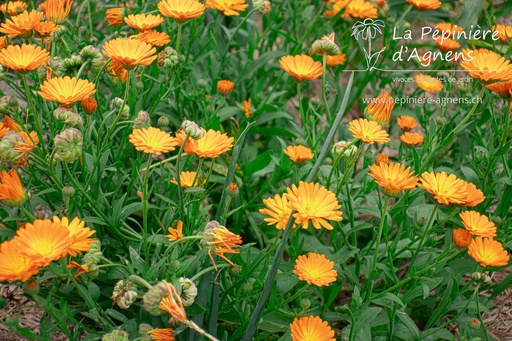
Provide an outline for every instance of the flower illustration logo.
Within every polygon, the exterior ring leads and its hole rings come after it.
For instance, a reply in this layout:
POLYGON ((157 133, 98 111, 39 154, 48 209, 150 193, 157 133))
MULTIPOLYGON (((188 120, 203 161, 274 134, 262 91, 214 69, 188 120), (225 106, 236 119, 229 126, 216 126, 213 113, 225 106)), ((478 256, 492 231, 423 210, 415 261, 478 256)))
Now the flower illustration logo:
POLYGON ((372 40, 376 37, 377 33, 382 34, 382 30, 385 26, 385 23, 381 20, 375 20, 368 18, 363 21, 357 21, 352 27, 352 34, 356 39, 360 38, 368 42, 368 46, 363 47, 367 64, 367 70, 371 70, 375 69, 375 65, 380 55, 386 48, 385 46, 379 51, 372 54, 372 40))

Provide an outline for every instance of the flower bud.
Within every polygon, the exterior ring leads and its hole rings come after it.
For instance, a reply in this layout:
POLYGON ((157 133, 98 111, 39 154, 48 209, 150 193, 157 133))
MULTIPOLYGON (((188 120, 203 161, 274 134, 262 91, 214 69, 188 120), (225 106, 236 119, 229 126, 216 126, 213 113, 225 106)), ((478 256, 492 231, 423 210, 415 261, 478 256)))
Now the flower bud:
POLYGON ((157 121, 157 126, 161 129, 167 128, 168 127, 170 122, 168 118, 165 116, 161 116, 157 121))
POLYGON ((190 279, 184 277, 180 277, 182 278, 179 278, 179 283, 180 281, 182 291, 181 292, 181 296, 182 302, 184 306, 190 306, 193 304, 198 292, 198 290, 196 286, 190 279))
POLYGON ((480 328, 481 324, 480 320, 476 318, 471 318, 468 322, 469 329, 470 328, 476 330, 478 330, 480 328))
POLYGON ((133 129, 137 129, 148 128, 151 124, 151 120, 149 115, 148 112, 140 110, 134 120, 133 127, 133 129))
POLYGON ((95 59, 101 59, 103 58, 100 50, 92 45, 88 45, 83 48, 82 49, 79 54, 79 55, 82 59, 84 63, 85 62, 89 60, 91 61, 95 59))
POLYGON ((37 219, 47 219, 52 215, 52 211, 48 206, 40 204, 37 204, 34 208, 34 217, 37 219))
POLYGON ((140 324, 138 328, 138 333, 142 335, 146 334, 150 331, 154 329, 153 328, 151 325, 144 323, 142 324, 140 324))
POLYGON ((483 274, 480 272, 475 272, 471 275, 471 279, 476 282, 480 282, 483 277, 483 274))
POLYGON ((84 256, 83 258, 83 262, 90 268, 92 265, 97 264, 101 261, 102 257, 101 244, 97 238, 91 245, 91 247, 84 256))
POLYGON ((152 315, 155 316, 161 315, 162 311, 159 307, 160 301, 168 295, 167 287, 167 283, 164 281, 160 281, 151 288, 146 293, 143 297, 143 305, 144 309, 152 315))
POLYGON ((168 69, 172 68, 176 66, 180 63, 178 54, 173 48, 169 47, 165 47, 158 55, 158 66, 164 69, 168 69))
POLYGON ((116 304, 122 309, 128 309, 135 301, 137 297, 136 285, 129 281, 121 280, 116 283, 116 284, 113 290, 112 296, 111 298, 114 302, 116 304))
POLYGON ((446 125, 447 121, 445 117, 441 116, 437 116, 436 118, 435 116, 435 120, 437 127, 437 129, 442 129, 446 125))
POLYGON ((10 130, 0 139, 0 159, 11 162, 16 163, 19 161, 18 157, 22 154, 14 149, 17 143, 23 143, 24 141, 20 135, 14 131, 10 130))
POLYGON ((221 94, 226 96, 226 95, 230 94, 234 87, 234 83, 232 81, 226 80, 219 80, 217 84, 217 91, 221 94))
POLYGON ((73 187, 69 186, 66 186, 62 188, 62 194, 63 198, 71 198, 75 193, 75 189, 73 187))
POLYGON ((58 120, 64 123, 73 127, 74 126, 79 127, 83 126, 83 121, 82 117, 71 109, 66 107, 59 106, 53 113, 53 117, 57 120, 58 120))
POLYGON ((170 267, 171 271, 175 272, 179 270, 180 270, 181 266, 181 263, 177 260, 172 260, 169 264, 169 269, 170 267))
POLYGON ((82 107, 84 111, 87 115, 91 115, 95 112, 96 112, 98 106, 97 102, 94 98, 90 97, 85 99, 81 102, 82 107))
POLYGON ((492 222, 496 225, 500 225, 502 222, 503 221, 502 218, 496 215, 490 217, 491 222, 492 222))
POLYGON ((83 139, 82 133, 78 130, 74 128, 67 128, 55 137, 54 142, 56 150, 57 156, 60 160, 64 161, 69 163, 74 161, 81 157, 82 153, 83 139))
POLYGON ((46 79, 48 71, 48 68, 45 66, 41 66, 36 69, 36 70, 39 81, 42 82, 46 79))
POLYGON ((243 292, 246 294, 250 294, 253 290, 253 284, 249 282, 246 282, 243 287, 243 292))
POLYGON ((239 276, 241 271, 239 267, 235 266, 233 266, 229 268, 229 272, 231 276, 236 277, 238 277, 239 276))
POLYGON ((208 81, 205 79, 200 79, 197 81, 197 85, 202 88, 207 88, 208 86, 208 81))
POLYGON ((107 334, 106 334, 102 337, 101 341, 130 341, 129 336, 130 335, 126 332, 121 330, 115 330, 111 332, 107 334))
POLYGON ((204 130, 199 127, 195 122, 188 120, 184 120, 181 126, 181 130, 182 128, 189 136, 189 138, 198 139, 202 138, 204 135, 204 130))
POLYGON ((69 75, 76 74, 80 69, 83 64, 83 61, 81 57, 77 55, 73 55, 72 57, 66 58, 62 60, 61 68, 64 73, 69 75))
POLYGON ((116 97, 111 102, 110 107, 112 110, 121 111, 120 116, 121 114, 121 119, 125 120, 128 119, 130 110, 129 106, 125 103, 123 108, 122 108, 124 101, 123 99, 116 97))
POLYGON ((315 41, 312 45, 310 51, 311 55, 313 53, 320 55, 324 55, 325 54, 331 56, 335 56, 341 53, 341 51, 339 47, 332 41, 326 37, 323 38, 315 41), (328 39, 323 39, 326 38, 328 39))
POLYGON ((23 290, 24 288, 24 292, 28 294, 33 296, 38 294, 40 290, 40 287, 38 283, 34 280, 31 280, 25 284, 23 290))
POLYGON ((13 112, 17 112, 19 107, 19 103, 17 99, 11 96, 7 95, 0 98, 0 114, 2 114, 2 116, 6 114, 12 114, 13 112))
POLYGON ((54 58, 50 58, 47 62, 47 69, 50 69, 52 73, 58 76, 61 76, 62 74, 63 69, 62 68, 62 60, 58 57, 52 57, 54 58))
POLYGON ((118 306, 122 309, 127 309, 136 301, 137 297, 137 292, 135 291, 126 291, 117 303, 118 306))
POLYGON ((260 13, 263 15, 265 15, 269 12, 271 8, 270 1, 264 0, 254 0, 253 3, 254 9, 255 9, 260 13))
POLYGON ((353 145, 347 148, 344 148, 350 143, 346 141, 340 141, 336 143, 335 143, 332 150, 332 154, 336 157, 342 152, 343 152, 343 157, 348 158, 352 157, 356 154, 357 150, 357 146, 353 145))
POLYGON ((239 192, 239 189, 236 183, 232 182, 233 183, 230 183, 226 189, 227 193, 230 197, 234 197, 238 196, 239 192))
POLYGON ((311 303, 309 299, 307 298, 303 298, 302 300, 301 298, 300 305, 303 310, 307 310, 311 305, 311 303))

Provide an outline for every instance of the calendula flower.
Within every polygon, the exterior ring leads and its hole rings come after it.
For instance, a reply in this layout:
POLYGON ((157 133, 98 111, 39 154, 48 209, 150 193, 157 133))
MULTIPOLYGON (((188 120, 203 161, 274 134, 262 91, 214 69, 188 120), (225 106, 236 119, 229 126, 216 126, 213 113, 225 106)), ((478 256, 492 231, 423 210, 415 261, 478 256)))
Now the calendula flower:
POLYGON ((8 42, 7 37, 5 36, 1 36, 0 39, 0 50, 4 48, 9 45, 8 42))
POLYGON ((132 37, 144 42, 153 46, 157 46, 159 47, 167 44, 170 43, 170 39, 167 33, 163 32, 159 32, 154 30, 148 30, 133 36, 132 37))
POLYGON ((316 62, 309 55, 301 54, 303 55, 291 56, 285 56, 281 58, 279 62, 282 69, 289 74, 299 82, 316 79, 322 75, 323 71, 322 63, 316 62))
POLYGON ((7 132, 11 130, 11 129, 2 122, 0 122, 0 137, 3 137, 7 132))
POLYGON ((39 67, 45 64, 50 57, 50 54, 44 49, 30 45, 25 44, 21 45, 10 45, 0 51, 0 64, 21 73, 26 73, 39 67))
POLYGON ((119 81, 124 82, 127 80, 128 72, 117 60, 112 59, 110 63, 107 66, 107 71, 112 75, 113 75, 115 79, 119 81))
POLYGON ((226 80, 219 80, 217 83, 217 91, 219 92, 223 95, 227 95, 232 91, 234 87, 234 83, 232 81, 226 80))
POLYGON ((45 15, 47 20, 53 21, 57 24, 63 24, 65 20, 69 14, 73 4, 73 0, 47 0, 39 6, 45 15))
POLYGON ((138 66, 145 66, 150 64, 157 58, 156 49, 149 44, 139 40, 124 38, 116 38, 105 43, 103 49, 103 54, 109 58, 117 61, 124 69, 130 70, 138 66))
POLYGON ((467 211, 459 214, 459 215, 464 226, 469 233, 474 236, 493 239, 496 235, 497 229, 494 223, 490 221, 486 216, 479 213, 475 211, 467 211))
MULTIPOLYGON (((198 179, 196 179, 197 175, 197 172, 184 171, 180 173, 180 183, 182 188, 184 188, 199 187, 200 185, 205 183, 205 179, 204 178, 202 182, 198 179)), ((170 181, 175 184, 178 184, 177 180, 174 178, 170 181)))
POLYGON ((295 274, 300 278, 298 279, 305 281, 309 284, 315 285, 319 287, 324 286, 336 281, 337 275, 337 271, 333 269, 334 263, 326 258, 324 254, 310 253, 307 255, 302 255, 297 258, 293 272, 295 274))
POLYGON ((444 36, 445 31, 446 32, 449 32, 451 37, 453 38, 454 37, 456 33, 463 32, 464 32, 464 29, 461 27, 455 24, 445 22, 441 22, 441 23, 436 24, 436 28, 440 31, 441 31, 444 36))
POLYGON ((464 248, 468 247, 471 243, 473 239, 471 234, 466 230, 461 228, 459 228, 453 230, 453 238, 455 245, 459 248, 464 248))
POLYGON ((240 12, 245 11, 248 6, 245 0, 207 0, 206 7, 219 10, 226 16, 236 16, 240 15, 240 12))
POLYGON ((88 273, 90 271, 88 266, 85 264, 80 264, 76 262, 72 261, 71 263, 67 265, 67 268, 72 269, 78 269, 74 276, 73 277, 78 279, 78 278, 80 275, 88 273))
POLYGON ((400 140, 409 146, 415 146, 420 144, 424 142, 424 137, 422 134, 415 132, 405 132, 400 136, 400 140))
POLYGON ((476 237, 471 243, 468 248, 468 254, 483 267, 492 266, 498 267, 507 265, 509 261, 510 257, 508 252, 503 249, 503 245, 499 242, 488 238, 476 237))
POLYGON ((389 163, 389 159, 388 155, 382 153, 378 153, 377 158, 376 156, 375 163, 376 165, 387 164, 389 163))
POLYGON ((135 129, 133 131, 129 136, 129 141, 134 145, 137 150, 145 153, 152 154, 160 155, 174 150, 177 144, 173 137, 167 133, 157 128, 151 127, 147 127, 149 128, 135 129))
POLYGON ((19 132, 20 130, 20 125, 15 122, 11 117, 7 116, 5 116, 4 119, 4 126, 16 132, 19 132))
POLYGON ((175 287, 171 284, 167 284, 167 292, 168 296, 162 299, 159 305, 160 309, 167 312, 171 315, 173 319, 177 321, 184 322, 188 319, 182 302, 180 297, 175 287))
POLYGON ((108 26, 119 26, 123 25, 123 21, 122 19, 124 8, 122 4, 121 7, 117 7, 108 9, 106 11, 106 15, 104 19, 104 20, 108 22, 108 26))
POLYGON ((396 197, 404 190, 411 190, 417 187, 418 178, 410 171, 410 166, 406 170, 405 165, 397 163, 382 163, 369 166, 370 173, 368 175, 374 178, 376 183, 382 188, 385 194, 391 197, 396 197))
POLYGON ((209 129, 201 138, 197 139, 188 139, 184 147, 184 151, 188 154, 194 154, 200 158, 216 158, 222 154, 229 150, 233 147, 234 139, 233 137, 228 137, 227 134, 223 134, 220 132, 209 129))
POLYGON ((174 330, 170 328, 157 328, 147 332, 147 333, 150 337, 152 341, 175 341, 175 337, 171 335, 174 333, 174 330))
POLYGON ((235 254, 241 252, 237 249, 242 243, 242 239, 240 236, 233 233, 226 228, 215 221, 211 221, 207 226, 203 234, 203 242, 208 248, 207 252, 216 270, 215 263, 211 254, 212 251, 218 256, 222 258, 235 268, 235 264, 230 261, 224 254, 235 254))
POLYGON ((473 51, 472 59, 466 59, 459 65, 473 78, 478 79, 487 84, 497 81, 507 81, 512 79, 512 66, 509 60, 494 52, 486 49, 478 49, 473 51))
POLYGON ((94 98, 90 97, 83 100, 82 100, 81 104, 83 109, 86 114, 90 115, 94 113, 97 109, 98 105, 96 100, 94 98))
POLYGON ((16 235, 13 239, 17 244, 23 254, 30 259, 36 266, 45 267, 52 261, 62 258, 66 255, 72 241, 69 236, 69 232, 67 228, 61 224, 47 219, 42 220, 38 219, 31 223, 26 223, 23 228, 19 228, 16 235))
POLYGON ((1 171, 0 176, 0 200, 4 202, 10 206, 18 206, 22 204, 27 200, 27 196, 19 178, 18 173, 14 170, 10 170, 9 172, 1 171))
POLYGON ((60 103, 63 106, 70 107, 76 102, 78 102, 90 97, 96 92, 95 88, 95 84, 83 79, 78 79, 75 77, 71 78, 68 76, 63 77, 58 77, 47 80, 42 84, 38 93, 44 99, 60 103))
POLYGON ((41 20, 44 14, 38 11, 32 10, 31 12, 25 11, 18 15, 5 20, 7 22, 1 24, 0 31, 6 35, 10 38, 14 38, 18 36, 23 38, 27 38, 31 36, 35 27, 41 20))
POLYGON ((450 38, 446 38, 438 37, 438 38, 434 40, 436 44, 440 50, 446 52, 450 51, 455 50, 461 47, 460 43, 450 38))
POLYGON ((34 28, 36 34, 42 37, 46 37, 57 31, 60 27, 60 26, 51 21, 44 21, 46 22, 41 22, 37 24, 34 28))
POLYGON ((473 207, 479 204, 484 201, 485 197, 482 191, 478 189, 475 185, 469 182, 463 181, 466 185, 466 187, 467 195, 465 201, 461 204, 464 206, 473 207))
POLYGON ((163 0, 158 3, 158 9, 161 14, 167 17, 172 18, 178 23, 182 23, 189 19, 197 18, 203 14, 205 10, 205 6, 197 0, 163 0))
POLYGON ((409 4, 413 5, 416 9, 421 10, 435 10, 439 8, 441 6, 441 2, 438 0, 406 0, 409 4))
POLYGON ((168 230, 170 234, 165 236, 171 241, 175 241, 180 239, 184 237, 182 230, 183 228, 183 222, 181 221, 177 221, 176 226, 176 228, 169 227, 168 230))
POLYGON ((354 138, 359 139, 366 143, 371 144, 376 143, 383 144, 390 141, 388 133, 382 129, 381 125, 374 121, 369 121, 366 119, 357 119, 350 122, 348 126, 348 130, 353 133, 352 134, 354 138))
POLYGON ((434 196, 434 198, 438 203, 446 205, 453 204, 459 204, 463 203, 467 195, 466 184, 460 179, 459 179, 453 174, 449 175, 445 172, 433 173, 435 172, 424 172, 420 178, 421 183, 417 185, 422 188, 434 196))
POLYGON ((296 318, 290 325, 291 337, 292 341, 308 341, 312 340, 319 341, 335 341, 335 335, 333 330, 329 326, 327 322, 323 321, 317 316, 306 316, 308 317, 296 318))
POLYGON ((245 115, 245 117, 249 117, 252 116, 253 113, 251 109, 251 97, 243 102, 243 106, 239 107, 244 111, 245 115))
POLYGON ((97 240, 94 238, 89 238, 96 232, 85 226, 85 222, 76 217, 70 222, 67 217, 60 218, 56 216, 53 217, 53 222, 59 223, 66 227, 69 232, 69 236, 71 239, 71 243, 67 251, 68 254, 72 256, 76 256, 82 253, 90 250, 92 243, 97 240))
POLYGON ((26 132, 22 131, 17 134, 22 138, 23 141, 17 142, 14 148, 15 151, 21 154, 21 156, 22 156, 28 153, 34 149, 37 145, 39 143, 39 139, 37 134, 34 130, 28 134, 26 132))
POLYGON ((371 121, 375 121, 380 124, 384 124, 388 123, 393 109, 395 105, 394 99, 390 96, 388 92, 384 92, 377 97, 373 99, 370 103, 365 109, 365 114, 367 118, 371 121))
POLYGON ((28 4, 22 1, 6 1, 6 3, 0 5, 0 12, 6 13, 7 11, 10 16, 15 16, 19 14, 19 12, 25 11, 27 9, 28 5, 28 4))
POLYGON ((418 86, 419 87, 425 91, 430 92, 435 92, 440 91, 444 88, 442 84, 437 78, 433 77, 423 74, 417 74, 414 76, 414 80, 418 86))
POLYGON ((345 10, 341 16, 343 18, 347 18, 347 17, 363 19, 370 18, 374 19, 378 17, 378 11, 376 6, 370 2, 363 0, 353 0, 348 2, 347 7, 346 5, 345 10))
MULTIPOLYGON (((267 207, 259 210, 261 214, 269 216, 263 220, 269 225, 276 225, 276 228, 281 230, 285 229, 287 223, 289 218, 292 211, 288 204, 287 194, 281 195, 277 194, 272 198, 268 198, 263 200, 264 205, 267 207)), ((293 223, 292 227, 295 228, 297 224, 293 223)))
POLYGON ((300 145, 296 146, 288 146, 288 147, 284 149, 284 152, 291 160, 294 163, 300 164, 310 160, 314 157, 314 155, 309 147, 301 146, 303 145, 300 145))
POLYGON ((287 188, 287 198, 289 202, 289 206, 292 210, 297 211, 293 216, 297 224, 301 224, 303 229, 307 229, 310 221, 316 229, 320 229, 322 226, 329 230, 333 230, 333 226, 326 220, 338 221, 342 220, 341 204, 339 204, 335 194, 319 184, 311 183, 300 181, 298 187, 293 184, 291 188, 287 188))
POLYGON ((494 92, 504 99, 511 99, 512 97, 512 80, 504 82, 498 82, 486 85, 486 88, 494 92))
POLYGON ((39 272, 39 267, 27 257, 23 255, 17 243, 11 240, 12 241, 6 241, 0 244, 0 282, 9 281, 9 282, 20 281, 24 282, 28 280, 39 272))
POLYGON ((340 53, 334 56, 327 56, 326 59, 326 65, 329 66, 336 66, 345 64, 346 60, 346 56, 344 53, 340 52, 340 53))
POLYGON ((508 25, 503 25, 499 24, 493 27, 493 31, 497 31, 498 33, 498 38, 504 43, 509 43, 512 39, 512 26, 508 25))
POLYGON ((160 25, 164 20, 160 15, 146 14, 131 14, 124 18, 124 22, 129 26, 141 32, 147 31, 160 25))
POLYGON ((400 116, 397 118, 397 122, 401 130, 408 131, 416 127, 417 126, 417 122, 413 117, 406 115, 402 115, 404 116, 400 116))

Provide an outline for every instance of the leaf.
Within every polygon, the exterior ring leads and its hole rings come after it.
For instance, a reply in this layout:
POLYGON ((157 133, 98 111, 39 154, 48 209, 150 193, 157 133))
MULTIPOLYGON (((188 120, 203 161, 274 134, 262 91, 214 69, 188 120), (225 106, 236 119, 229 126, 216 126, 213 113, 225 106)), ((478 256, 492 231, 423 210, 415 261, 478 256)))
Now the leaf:
POLYGON ((408 314, 404 312, 398 311, 396 315, 400 320, 407 328, 411 333, 413 338, 415 339, 419 336, 420 332, 417 326, 408 314))
POLYGON ((130 260, 133 267, 139 271, 141 275, 145 275, 146 271, 145 263, 141 256, 138 253, 134 248, 130 246, 129 248, 130 260))
POLYGON ((255 159, 253 160, 245 167, 244 171, 244 175, 249 176, 253 175, 253 174, 262 169, 263 169, 272 162, 272 157, 273 153, 272 149, 267 151, 261 154, 255 159))
POLYGON ((263 316, 258 326, 258 328, 265 331, 274 332, 285 332, 289 331, 289 326, 292 321, 291 318, 283 314, 278 311, 274 311, 263 316))

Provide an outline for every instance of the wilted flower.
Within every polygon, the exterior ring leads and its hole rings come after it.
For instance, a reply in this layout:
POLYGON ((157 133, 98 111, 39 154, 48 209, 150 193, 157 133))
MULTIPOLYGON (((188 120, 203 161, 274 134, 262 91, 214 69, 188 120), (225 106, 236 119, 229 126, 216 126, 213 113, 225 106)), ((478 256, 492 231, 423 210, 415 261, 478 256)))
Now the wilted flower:
POLYGON ((136 300, 138 295, 136 285, 129 281, 121 280, 115 284, 111 298, 115 304, 116 304, 122 309, 128 309, 136 300))
POLYGON ((68 125, 72 127, 77 127, 79 128, 83 126, 83 120, 81 116, 70 108, 59 106, 53 113, 53 117, 57 120, 67 124, 68 125))
POLYGON ((215 268, 216 268, 216 265, 211 254, 212 250, 217 255, 222 258, 234 267, 236 265, 230 261, 224 254, 226 253, 231 254, 239 253, 238 247, 242 242, 242 237, 231 232, 225 226, 220 226, 217 221, 212 221, 207 224, 206 228, 203 233, 202 244, 205 246, 215 268))
POLYGON ((180 277, 179 281, 181 285, 181 298, 184 306, 190 306, 193 304, 198 292, 198 290, 194 283, 189 279, 184 277, 180 277))
POLYGON ((331 56, 335 56, 341 53, 340 48, 334 43, 334 39, 335 35, 333 31, 329 36, 324 36, 320 39, 315 41, 312 45, 311 50, 310 48, 310 53, 315 53, 319 55, 323 55, 325 54, 331 56))
POLYGON ((167 283, 166 290, 167 296, 162 299, 159 306, 161 310, 168 312, 171 315, 172 319, 182 322, 187 322, 187 316, 181 299, 175 287, 171 284, 167 283))
POLYGON ((54 142, 56 150, 57 157, 61 160, 65 162, 72 162, 76 160, 82 156, 83 137, 81 132, 74 128, 67 128, 55 137, 54 142))
POLYGON ((148 112, 142 110, 138 112, 136 117, 135 117, 133 125, 133 129, 137 129, 148 128, 151 124, 151 120, 148 112))
POLYGON ((196 139, 196 140, 202 138, 206 132, 194 122, 189 120, 184 120, 181 125, 181 129, 188 135, 189 135, 189 138, 196 139))

